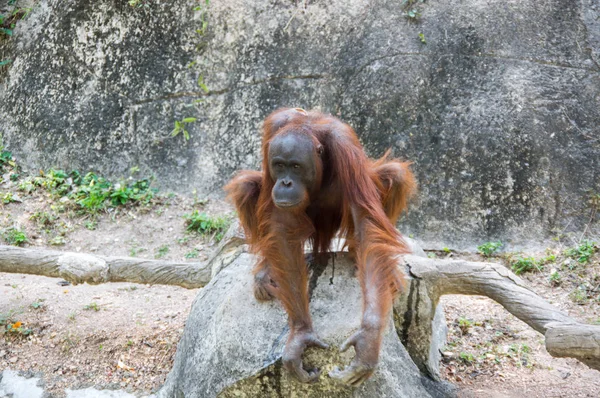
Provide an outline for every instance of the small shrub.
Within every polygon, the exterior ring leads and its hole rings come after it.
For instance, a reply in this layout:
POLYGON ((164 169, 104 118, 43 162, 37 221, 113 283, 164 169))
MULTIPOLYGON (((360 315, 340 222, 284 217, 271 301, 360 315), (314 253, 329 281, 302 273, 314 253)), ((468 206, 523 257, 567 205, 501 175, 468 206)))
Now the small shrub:
POLYGON ((497 242, 488 242, 481 245, 477 247, 478 252, 485 257, 490 257, 496 253, 503 245, 503 243, 499 241, 497 242))
POLYGON ((18 189, 18 190, 23 191, 26 193, 30 193, 34 191, 36 187, 33 182, 33 179, 29 178, 25 178, 19 182, 18 189))
POLYGON ((522 273, 539 271, 543 268, 536 261, 533 257, 527 257, 525 258, 521 257, 512 263, 511 267, 514 273, 518 275, 522 274, 522 273))
MULTIPOLYGON (((6 151, 2 145, 0 145, 0 173, 4 173, 8 165, 8 168, 12 168, 13 170, 17 168, 17 164, 16 163, 13 159, 12 157, 12 153, 10 151, 6 151)), ((0 16, 0 26, 1 24, 1 14, 0 16)), ((1 33, 1 28, 0 31, 1 33)))
POLYGON ((17 202, 17 201, 12 192, 8 192, 3 194, 2 195, 2 202, 5 204, 14 203, 12 202, 17 202))
POLYGON ((18 313, 11 311, 7 313, 0 313, 0 334, 4 334, 20 336, 28 336, 33 332, 31 328, 26 328, 22 322, 14 319, 18 313))
POLYGON ((588 263, 593 255, 598 249, 595 242, 590 241, 585 239, 578 247, 568 249, 564 251, 564 255, 573 259, 575 259, 580 263, 588 263))
POLYGON ((17 227, 12 227, 5 230, 3 235, 6 242, 10 245, 17 246, 21 246, 28 241, 27 237, 24 231, 17 227))
POLYGON ((14 323, 10 323, 6 325, 6 331, 8 334, 12 334, 22 336, 27 336, 33 333, 33 330, 24 326, 22 322, 18 321, 14 323))
POLYGON ((213 235, 217 242, 221 240, 230 223, 229 219, 222 217, 214 217, 210 216, 205 213, 201 213, 197 210, 195 210, 190 214, 183 215, 186 220, 187 231, 192 232, 196 232, 204 236, 213 235))
POLYGON ((548 264, 553 263, 556 261, 556 255, 552 254, 550 254, 545 257, 539 260, 538 262, 540 265, 544 265, 548 264))
POLYGON ((31 192, 39 187, 62 199, 68 205, 74 206, 84 213, 94 214, 108 207, 115 207, 122 206, 132 203, 147 204, 155 196, 156 190, 150 187, 151 183, 147 178, 131 182, 124 181, 114 184, 93 172, 89 172, 83 176, 76 170, 68 173, 62 170, 50 169, 31 179, 27 179, 21 182, 19 189, 27 192, 31 192))

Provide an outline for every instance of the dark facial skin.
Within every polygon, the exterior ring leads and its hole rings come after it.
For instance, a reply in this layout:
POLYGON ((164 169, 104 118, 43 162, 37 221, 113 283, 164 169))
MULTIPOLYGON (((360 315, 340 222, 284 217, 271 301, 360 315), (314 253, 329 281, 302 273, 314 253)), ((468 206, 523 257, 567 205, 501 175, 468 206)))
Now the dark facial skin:
POLYGON ((309 193, 315 189, 316 176, 315 157, 316 149, 314 143, 307 137, 299 133, 289 133, 275 137, 269 147, 269 172, 275 183, 272 192, 272 198, 275 205, 282 209, 294 209, 307 207, 309 203, 309 193))

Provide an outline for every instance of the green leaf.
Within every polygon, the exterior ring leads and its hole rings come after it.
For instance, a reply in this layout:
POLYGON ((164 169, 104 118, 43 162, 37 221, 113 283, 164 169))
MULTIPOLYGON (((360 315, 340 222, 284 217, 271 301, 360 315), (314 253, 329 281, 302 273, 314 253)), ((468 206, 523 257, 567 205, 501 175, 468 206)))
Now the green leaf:
POLYGON ((12 60, 10 59, 7 59, 0 61, 0 66, 3 66, 8 64, 12 62, 12 60))
POLYGON ((188 118, 184 118, 182 121, 186 123, 191 123, 196 121, 198 119, 194 117, 186 117, 188 118))
POLYGON ((9 36, 12 36, 13 35, 13 31, 10 29, 4 28, 0 28, 0 32, 1 32, 9 36))
POLYGON ((184 129, 183 132, 184 138, 186 141, 190 139, 190 137, 188 131, 184 129))
POLYGON ((198 86, 206 93, 210 92, 209 91, 208 87, 206 85, 203 81, 203 75, 200 75, 197 81, 198 86))
POLYGON ((176 129, 180 129, 182 126, 181 122, 176 120, 175 123, 175 127, 176 129))
POLYGON ((176 127, 171 133, 172 138, 173 137, 177 136, 181 129, 180 127, 176 127))

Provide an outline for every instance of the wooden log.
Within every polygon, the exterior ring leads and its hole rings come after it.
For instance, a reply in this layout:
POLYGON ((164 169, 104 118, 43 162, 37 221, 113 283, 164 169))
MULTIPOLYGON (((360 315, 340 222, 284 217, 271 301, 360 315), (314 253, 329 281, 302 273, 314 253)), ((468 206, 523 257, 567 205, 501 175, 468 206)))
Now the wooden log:
POLYGON ((590 367, 596 369, 600 370, 600 326, 580 324, 568 324, 552 323, 547 325, 547 330, 545 334, 545 342, 548 352, 555 357, 569 357, 576 358, 590 367))
POLYGON ((95 284, 110 282, 126 282, 146 284, 160 284, 181 286, 187 288, 198 288, 203 286, 211 280, 211 270, 209 262, 201 263, 189 263, 142 259, 138 258, 100 256, 88 254, 24 248, 20 248, 9 246, 0 246, 0 272, 29 274, 62 278, 74 284, 86 283, 95 284))
POLYGON ((29 274, 62 278, 74 284, 86 283, 93 284, 112 282, 128 282, 132 283, 174 285, 186 288, 199 288, 205 286, 218 271, 229 264, 240 253, 245 250, 243 231, 237 222, 232 225, 211 257, 206 262, 175 262, 126 257, 116 257, 38 249, 21 248, 10 246, 0 246, 0 272, 29 274))
MULTIPOLYGON (((575 358, 595 369, 600 370, 600 326, 583 324, 572 318, 547 302, 527 287, 522 279, 500 264, 424 258, 408 254, 404 259, 411 286, 414 284, 427 292, 428 305, 419 307, 415 305, 407 309, 412 319, 430 319, 442 295, 449 294, 479 295, 489 297, 500 304, 513 315, 546 336, 546 347, 552 356, 575 358)), ((431 369, 431 362, 424 361, 432 355, 420 342, 432 340, 431 336, 425 336, 409 332, 405 346, 414 348, 413 360, 421 367, 428 365, 428 373, 434 377, 440 376, 437 369, 431 369)))

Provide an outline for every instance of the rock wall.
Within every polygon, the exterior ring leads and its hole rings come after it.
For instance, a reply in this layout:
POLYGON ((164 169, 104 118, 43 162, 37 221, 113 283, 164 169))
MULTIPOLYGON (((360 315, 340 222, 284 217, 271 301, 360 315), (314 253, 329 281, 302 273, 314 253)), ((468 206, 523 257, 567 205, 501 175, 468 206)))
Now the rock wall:
MULTIPOLYGON (((415 3, 420 16, 409 18, 398 0, 330 0, 295 1, 223 0, 214 2, 142 0, 133 8, 125 1, 41 0, 27 19, 19 22, 11 39, 0 41, 0 56, 14 61, 0 69, 0 127, 5 143, 29 169, 52 166, 95 170, 115 176, 124 176, 132 166, 139 166, 143 174, 155 174, 163 187, 184 192, 196 189, 200 194, 221 195, 220 185, 239 168, 259 168, 260 121, 278 106, 296 106, 330 112, 349 122, 358 132, 368 153, 375 158, 391 146, 396 156, 412 160, 420 183, 420 197, 401 227, 404 232, 417 235, 429 246, 471 247, 486 240, 499 239, 517 246, 539 242, 561 232, 580 231, 591 221, 590 195, 600 192, 600 7, 595 0, 538 0, 534 2, 497 0, 431 1, 415 3), (185 142, 183 132, 171 138, 174 122, 193 117, 195 121, 184 125, 191 138, 185 142)), ((598 235, 600 227, 592 222, 585 231, 598 235)))

